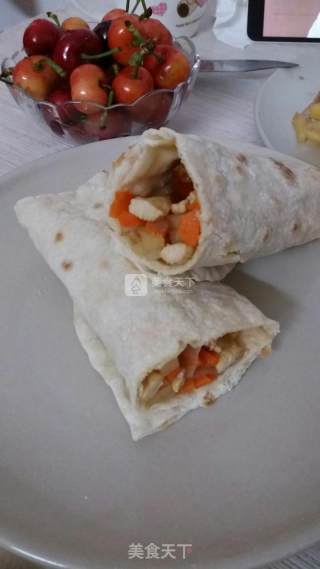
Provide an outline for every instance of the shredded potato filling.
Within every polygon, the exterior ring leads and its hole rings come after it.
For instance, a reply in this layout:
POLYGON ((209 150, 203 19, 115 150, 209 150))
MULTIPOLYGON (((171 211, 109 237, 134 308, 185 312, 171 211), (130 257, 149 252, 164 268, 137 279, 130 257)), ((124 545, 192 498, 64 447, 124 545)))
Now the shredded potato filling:
POLYGON ((136 254, 150 260, 156 260, 167 265, 175 265, 185 263, 192 257, 200 239, 201 228, 200 221, 200 205, 191 179, 181 161, 177 160, 171 166, 167 172, 155 179, 150 180, 149 192, 146 192, 146 180, 141 180, 141 188, 139 182, 135 182, 134 187, 126 186, 118 190, 108 212, 111 217, 117 220, 123 234, 136 254))
POLYGON ((204 346, 197 348, 187 345, 180 355, 169 362, 161 369, 152 371, 145 379, 142 384, 139 391, 139 399, 142 404, 149 406, 179 395, 193 392, 193 391, 213 382, 230 367, 240 360, 245 351, 246 347, 240 332, 227 334, 214 342, 209 346, 204 346))

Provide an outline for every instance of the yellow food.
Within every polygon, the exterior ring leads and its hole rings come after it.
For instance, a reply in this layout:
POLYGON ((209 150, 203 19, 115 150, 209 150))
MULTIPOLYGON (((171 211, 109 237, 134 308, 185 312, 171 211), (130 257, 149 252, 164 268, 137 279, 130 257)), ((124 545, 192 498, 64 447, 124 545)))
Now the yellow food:
POLYGON ((307 121, 305 117, 302 113, 296 113, 293 118, 293 125, 296 133, 297 141, 297 142, 302 143, 306 142, 307 140, 306 129, 307 131, 307 121))
POLYGON ((320 120, 320 103, 315 103, 310 106, 309 113, 312 119, 320 120))
POLYGON ((293 116, 292 123, 295 130, 297 141, 299 143, 303 143, 310 142, 317 145, 320 145, 320 92, 314 100, 304 111, 300 113, 298 112, 293 116))

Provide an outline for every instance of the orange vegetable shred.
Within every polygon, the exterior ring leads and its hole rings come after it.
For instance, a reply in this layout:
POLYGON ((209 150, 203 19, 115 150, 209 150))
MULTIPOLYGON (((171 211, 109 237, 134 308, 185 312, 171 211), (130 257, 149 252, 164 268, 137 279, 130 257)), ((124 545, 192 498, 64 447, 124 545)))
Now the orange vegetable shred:
POLYGON ((177 231, 178 236, 182 242, 189 246, 194 247, 198 244, 200 233, 200 223, 197 210, 193 210, 184 214, 180 216, 180 222, 177 231))
POLYGON ((191 211, 196 210, 200 210, 200 205, 198 201, 199 200, 197 200, 193 202, 188 204, 187 207, 188 210, 191 211))
POLYGON ((188 379, 181 388, 179 392, 179 393, 183 394, 192 392, 195 388, 194 380, 191 378, 192 379, 188 379))
POLYGON ((181 371, 181 369, 180 367, 176 369, 169 373, 165 376, 165 380, 170 383, 172 383, 177 376, 178 376, 181 371))
POLYGON ((195 388, 199 388, 210 383, 215 379, 217 378, 217 375, 213 373, 211 374, 207 373, 209 374, 204 375, 200 375, 192 380, 194 381, 195 388))
POLYGON ((118 219, 120 215, 124 212, 128 212, 129 208, 129 204, 134 196, 131 192, 124 190, 115 192, 115 197, 110 207, 109 212, 110 217, 118 219))
POLYGON ((210 350, 204 347, 200 349, 200 352, 199 357, 200 361, 203 366, 216 366, 218 363, 220 358, 218 354, 214 351, 210 351, 210 350))
POLYGON ((128 211, 124 211, 118 216, 118 220, 121 226, 127 228, 133 228, 138 227, 144 225, 145 222, 133 214, 132 214, 128 211))

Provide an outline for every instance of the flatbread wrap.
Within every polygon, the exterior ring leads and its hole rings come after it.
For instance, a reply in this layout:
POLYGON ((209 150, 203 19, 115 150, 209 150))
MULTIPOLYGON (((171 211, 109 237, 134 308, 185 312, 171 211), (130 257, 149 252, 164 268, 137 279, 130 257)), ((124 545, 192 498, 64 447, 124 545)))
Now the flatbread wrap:
POLYGON ((108 222, 115 233, 125 255, 144 268, 165 274, 181 274, 187 270, 243 262, 258 256, 269 255, 290 247, 303 244, 320 237, 320 170, 310 165, 267 149, 239 144, 228 146, 196 136, 180 134, 166 128, 146 131, 138 142, 114 162, 109 181, 112 190, 107 202, 108 222))
POLYGON ((246 299, 227 286, 207 282, 195 283, 183 292, 172 286, 158 290, 148 280, 145 296, 129 296, 125 288, 126 276, 136 273, 136 278, 148 278, 138 273, 130 261, 116 253, 115 241, 107 224, 104 206, 105 192, 101 173, 76 192, 25 198, 16 203, 16 213, 19 221, 27 230, 35 246, 53 271, 66 287, 75 307, 75 323, 78 336, 93 365, 111 387, 122 411, 130 426, 132 435, 135 440, 164 428, 192 409, 210 404, 237 384, 250 364, 262 353, 268 351, 279 328, 277 323, 267 318, 246 299))

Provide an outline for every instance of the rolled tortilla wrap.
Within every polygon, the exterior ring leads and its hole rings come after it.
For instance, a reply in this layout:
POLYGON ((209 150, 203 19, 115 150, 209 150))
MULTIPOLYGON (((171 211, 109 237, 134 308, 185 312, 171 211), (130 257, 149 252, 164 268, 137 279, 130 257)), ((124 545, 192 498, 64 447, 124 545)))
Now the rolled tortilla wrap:
MULTIPOLYGON (((79 337, 93 364, 111 387, 136 439, 166 427, 191 409, 208 404, 237 384, 245 371, 262 351, 269 348, 279 328, 277 323, 267 318, 247 300, 228 287, 209 283, 188 283, 184 293, 171 285, 160 292, 149 283, 147 296, 126 296, 124 288, 125 276, 137 271, 128 260, 115 254, 114 240, 106 222, 102 201, 101 183, 96 179, 73 193, 25 198, 17 203, 16 210, 19 221, 28 231, 33 242, 50 267, 66 287, 77 308, 76 326, 79 337), (108 372, 111 364, 113 372, 108 372)), ((135 278, 146 287, 147 278, 139 273, 135 278)))
POLYGON ((182 135, 166 128, 147 131, 136 144, 114 162, 109 182, 113 191, 108 196, 109 223, 129 258, 152 270, 166 274, 180 274, 187 270, 203 267, 221 266, 227 263, 243 262, 258 256, 269 255, 290 247, 311 241, 320 237, 320 170, 312 166, 269 150, 251 146, 224 146, 216 142, 190 135, 182 135), (123 210, 126 204, 120 202, 124 190, 130 196, 128 216, 123 210), (150 228, 167 233, 155 236, 150 232, 150 228))

